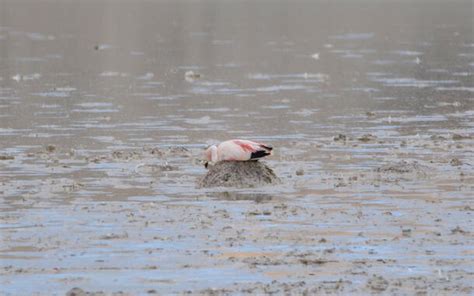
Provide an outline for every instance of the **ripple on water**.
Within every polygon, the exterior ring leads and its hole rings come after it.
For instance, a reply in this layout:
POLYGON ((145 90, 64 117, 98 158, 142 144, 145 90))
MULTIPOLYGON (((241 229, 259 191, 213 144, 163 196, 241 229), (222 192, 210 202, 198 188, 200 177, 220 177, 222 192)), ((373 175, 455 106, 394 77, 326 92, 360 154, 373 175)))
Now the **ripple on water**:
POLYGON ((470 92, 474 92, 474 87, 437 87, 436 90, 443 91, 457 91, 470 92))
POLYGON ((402 56, 418 56, 423 55, 423 52, 407 50, 393 50, 395 51, 391 51, 391 53, 402 56))
POLYGON ((421 88, 439 86, 437 85, 454 84, 459 83, 459 80, 421 80, 414 78, 396 78, 376 77, 371 78, 372 81, 381 83, 385 86, 400 87, 414 87, 421 88))
POLYGON ((88 102, 84 103, 80 103, 75 105, 81 107, 86 108, 105 107, 109 107, 113 106, 113 103, 101 102, 88 102))
POLYGON ((154 74, 150 72, 148 72, 143 75, 137 77, 138 80, 150 80, 154 78, 154 74))
POLYGON ((113 108, 111 107, 115 107, 113 103, 103 102, 84 102, 86 103, 81 103, 74 105, 81 108, 75 108, 71 110, 71 112, 82 113, 109 113, 120 112, 119 108, 113 108))
POLYGON ((188 111, 193 112, 220 112, 218 113, 230 112, 231 110, 231 109, 226 107, 222 107, 220 108, 192 108, 188 109, 188 111))
POLYGON ((41 79, 40 78, 43 76, 39 73, 34 73, 30 74, 21 75, 23 74, 17 74, 11 77, 11 79, 17 82, 24 81, 28 81, 41 79))
POLYGON ((196 125, 200 125, 217 124, 223 121, 219 120, 217 120, 213 119, 209 116, 202 116, 204 117, 196 118, 188 118, 184 119, 184 122, 189 124, 196 125))
POLYGON ((53 90, 60 92, 72 92, 78 90, 74 87, 65 86, 63 87, 57 87, 53 90))
POLYGON ((70 92, 56 91, 51 91, 47 92, 34 93, 32 94, 38 96, 42 97, 59 98, 67 98, 71 96, 70 92))
POLYGON ((376 59, 378 60, 374 60, 372 63, 376 65, 382 65, 380 66, 387 65, 392 65, 398 63, 394 60, 386 59, 376 59))
POLYGON ((341 57, 344 58, 362 58, 367 54, 374 53, 375 51, 376 50, 366 49, 334 49, 329 52, 337 54, 341 57))
POLYGON ((294 90, 298 90, 307 89, 308 87, 304 85, 272 85, 270 86, 263 87, 259 87, 251 90, 261 92, 276 92, 294 90))
POLYGON ((100 72, 99 76, 104 77, 128 77, 129 75, 129 73, 122 72, 110 71, 105 71, 101 73, 100 72))
POLYGON ((46 59, 38 57, 19 57, 15 59, 15 60, 21 63, 39 62, 43 62, 47 61, 46 59))
POLYGON ((155 101, 153 100, 160 101, 173 100, 186 98, 189 96, 185 95, 179 95, 181 94, 173 95, 167 95, 163 96, 157 95, 156 94, 154 95, 145 97, 146 100, 150 100, 155 101))
POLYGON ((459 53, 458 56, 463 57, 474 58, 474 53, 459 53))
POLYGON ((474 73, 472 72, 455 72, 451 74, 454 76, 460 76, 465 77, 474 75, 474 73))
POLYGON ((366 32, 362 33, 350 33, 338 35, 333 35, 328 37, 331 39, 342 40, 350 40, 354 41, 359 40, 367 40, 372 39, 375 35, 375 34, 370 32, 368 33, 364 33, 366 32))
POLYGON ((389 118, 381 118, 373 121, 379 123, 383 123, 388 121, 392 123, 404 123, 425 122, 436 122, 447 121, 448 119, 445 115, 439 114, 435 114, 431 115, 420 115, 401 117, 396 117, 392 116, 389 118))
POLYGON ((309 79, 320 82, 323 82, 329 78, 329 75, 321 73, 312 73, 304 72, 306 73, 302 73, 280 74, 276 74, 256 73, 252 73, 247 75, 248 79, 255 80, 271 80, 276 79, 274 80, 281 79, 309 79))
POLYGON ((7 136, 20 135, 33 131, 30 129, 23 129, 5 128, 1 128, 0 126, 0 136, 7 136))

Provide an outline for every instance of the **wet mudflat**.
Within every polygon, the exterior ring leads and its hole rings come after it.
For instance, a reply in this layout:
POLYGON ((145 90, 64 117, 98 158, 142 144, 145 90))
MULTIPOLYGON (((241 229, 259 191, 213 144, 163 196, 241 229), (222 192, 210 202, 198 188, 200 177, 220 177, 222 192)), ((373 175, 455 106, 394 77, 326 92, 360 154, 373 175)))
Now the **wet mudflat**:
POLYGON ((0 1, 0 283, 2 295, 63 295, 72 289, 110 294, 219 294, 272 293, 468 295, 474 293, 474 221, 474 52, 472 2, 442 2, 368 1, 361 5, 350 2, 248 3, 244 2, 118 3, 105 2, 49 3, 0 1), (207 172, 199 158, 205 145, 232 138, 245 138, 267 142, 275 147, 275 155, 264 161, 282 182, 255 188, 199 188, 198 182, 207 172))

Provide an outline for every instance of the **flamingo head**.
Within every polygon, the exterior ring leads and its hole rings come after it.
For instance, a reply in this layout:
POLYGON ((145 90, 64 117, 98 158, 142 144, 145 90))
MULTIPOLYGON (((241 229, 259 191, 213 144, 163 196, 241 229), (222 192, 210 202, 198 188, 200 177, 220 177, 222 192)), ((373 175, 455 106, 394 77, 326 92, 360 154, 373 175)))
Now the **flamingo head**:
POLYGON ((209 164, 209 162, 217 162, 217 147, 214 145, 213 145, 209 147, 204 151, 204 153, 205 167, 207 168, 209 164))

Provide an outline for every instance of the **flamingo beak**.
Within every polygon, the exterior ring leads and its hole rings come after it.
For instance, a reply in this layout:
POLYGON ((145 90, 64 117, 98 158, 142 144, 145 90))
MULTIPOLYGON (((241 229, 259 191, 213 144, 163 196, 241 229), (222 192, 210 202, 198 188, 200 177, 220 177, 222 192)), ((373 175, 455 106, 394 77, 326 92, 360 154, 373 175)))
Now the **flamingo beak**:
POLYGON ((204 164, 204 166, 207 170, 209 163, 207 160, 204 164))

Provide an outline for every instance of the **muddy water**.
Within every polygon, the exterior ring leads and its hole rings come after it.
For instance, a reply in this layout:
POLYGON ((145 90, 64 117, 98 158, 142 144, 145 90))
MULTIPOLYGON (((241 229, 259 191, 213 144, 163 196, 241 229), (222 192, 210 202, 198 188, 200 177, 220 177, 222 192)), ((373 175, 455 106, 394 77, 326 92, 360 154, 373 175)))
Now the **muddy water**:
POLYGON ((63 294, 75 287, 92 292, 137 294, 156 293, 303 293, 365 294, 370 293, 473 294, 474 90, 474 50, 472 4, 468 0, 449 3, 391 1, 286 3, 206 2, 121 3, 103 2, 24 2, 0 1, 0 267, 2 295, 63 294), (250 189, 196 189, 196 180, 206 173, 199 159, 203 147, 213 142, 238 137, 264 141, 274 145, 277 153, 266 162, 282 180, 281 185, 250 189))

